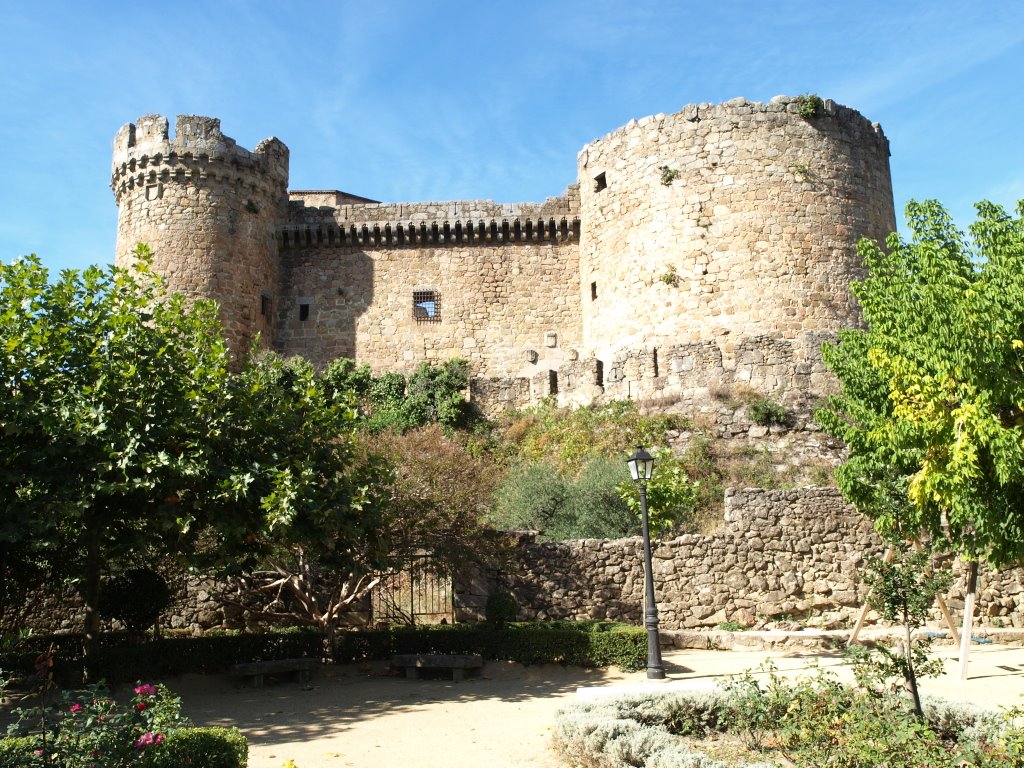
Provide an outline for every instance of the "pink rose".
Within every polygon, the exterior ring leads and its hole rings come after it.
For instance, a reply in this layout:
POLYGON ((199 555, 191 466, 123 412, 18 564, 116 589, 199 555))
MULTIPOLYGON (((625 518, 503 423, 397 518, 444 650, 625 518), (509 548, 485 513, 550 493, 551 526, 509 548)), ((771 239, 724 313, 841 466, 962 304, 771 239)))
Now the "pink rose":
POLYGON ((83 708, 81 704, 80 703, 76 703, 72 705, 71 704, 70 711, 72 713, 76 713, 82 710, 83 708))
POLYGON ((147 747, 161 744, 164 740, 164 735, 151 732, 146 732, 138 738, 134 745, 134 749, 141 750, 147 748, 147 747))
POLYGON ((142 684, 133 689, 135 693, 142 696, 155 695, 157 691, 156 687, 150 684, 142 684))

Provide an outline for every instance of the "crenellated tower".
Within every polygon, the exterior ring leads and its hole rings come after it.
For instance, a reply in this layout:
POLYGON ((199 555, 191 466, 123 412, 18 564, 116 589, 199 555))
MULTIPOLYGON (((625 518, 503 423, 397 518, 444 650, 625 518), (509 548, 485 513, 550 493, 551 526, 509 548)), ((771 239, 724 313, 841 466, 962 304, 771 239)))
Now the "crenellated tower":
POLYGON ((861 272, 855 244, 862 236, 881 241, 895 228, 887 141, 880 128, 855 111, 829 101, 779 96, 766 105, 737 99, 721 104, 688 105, 681 112, 636 120, 584 147, 578 157, 581 229, 580 268, 584 352, 603 361, 605 394, 649 396, 675 377, 684 390, 691 384, 716 385, 715 377, 773 392, 822 389, 807 377, 821 372, 819 352, 822 338, 859 321, 859 311, 849 285, 861 272))
POLYGON ((274 305, 278 288, 277 228, 287 212, 288 148, 275 137, 262 141, 251 153, 221 132, 218 118, 178 115, 172 139, 166 117, 149 115, 123 126, 115 137, 111 184, 119 209, 116 257, 118 265, 129 266, 136 243, 143 242, 152 248, 155 269, 166 277, 172 290, 218 301, 229 344, 236 354, 246 349, 257 333, 268 346, 274 335, 274 305))

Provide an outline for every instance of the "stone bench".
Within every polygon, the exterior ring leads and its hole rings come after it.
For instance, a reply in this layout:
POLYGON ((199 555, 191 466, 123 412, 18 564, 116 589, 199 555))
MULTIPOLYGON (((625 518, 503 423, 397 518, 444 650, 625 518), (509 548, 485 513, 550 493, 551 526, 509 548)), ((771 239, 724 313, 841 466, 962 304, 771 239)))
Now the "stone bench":
POLYGON ((417 679, 422 669, 450 669, 452 674, 452 680, 457 682, 463 680, 466 670, 479 670, 483 665, 482 657, 477 655, 419 654, 400 654, 392 657, 390 663, 393 668, 404 669, 406 679, 417 679))
POLYGON ((310 679, 312 669, 320 663, 317 659, 309 658, 293 658, 241 663, 233 665, 230 669, 232 675, 251 679, 253 687, 258 688, 263 686, 265 675, 273 676, 288 674, 293 674, 299 683, 307 683, 310 679))

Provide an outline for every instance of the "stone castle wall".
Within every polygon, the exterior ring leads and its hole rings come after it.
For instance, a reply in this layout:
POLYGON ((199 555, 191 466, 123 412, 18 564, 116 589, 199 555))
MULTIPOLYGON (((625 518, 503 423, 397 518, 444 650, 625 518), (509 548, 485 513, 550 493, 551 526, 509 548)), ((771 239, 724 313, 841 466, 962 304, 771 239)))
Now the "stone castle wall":
POLYGON ((113 186, 119 206, 118 260, 124 262, 137 241, 149 242, 173 288, 218 300, 235 350, 258 332, 284 354, 299 354, 321 365, 342 354, 382 370, 410 371, 418 363, 457 355, 470 359, 477 402, 487 414, 553 395, 568 406, 626 397, 702 401, 716 388, 743 384, 780 398, 823 394, 831 384, 820 363, 820 339, 859 319, 848 282, 859 273, 854 244, 860 237, 882 238, 895 228, 886 139, 880 129, 852 110, 826 101, 821 114, 807 121, 798 115, 799 100, 779 96, 766 106, 739 99, 720 105, 690 105, 677 114, 637 120, 585 147, 578 157, 578 183, 543 203, 497 204, 490 201, 383 203, 329 189, 286 193, 288 152, 275 138, 248 152, 223 135, 215 119, 183 116, 170 140, 165 119, 150 115, 122 128, 115 142, 113 186))
POLYGON ((172 139, 165 117, 150 115, 122 127, 115 138, 111 185, 119 208, 116 260, 120 266, 129 266, 136 243, 146 243, 153 252, 155 269, 167 278, 170 288, 194 298, 217 299, 228 342, 235 353, 244 352, 257 332, 268 344, 273 339, 273 319, 269 311, 278 288, 277 229, 287 209, 288 149, 278 139, 267 139, 250 153, 221 132, 219 119, 179 115, 172 139))
POLYGON ((861 237, 883 239, 895 229, 887 142, 879 127, 852 110, 827 102, 819 115, 806 120, 798 115, 800 100, 780 97, 767 104, 750 103, 741 98, 719 105, 691 105, 675 115, 658 115, 633 122, 584 147, 579 156, 582 283, 590 287, 584 302, 584 341, 588 351, 603 359, 619 350, 717 340, 727 366, 746 338, 768 335, 789 339, 809 331, 832 332, 856 322, 859 314, 848 285, 860 272, 854 243, 861 237))
POLYGON ((285 355, 300 355, 322 366, 340 355, 367 363, 377 372, 411 370, 419 362, 461 357, 470 361, 474 376, 529 375, 537 365, 555 368, 580 341, 578 290, 578 222, 575 218, 575 197, 555 198, 542 205, 496 205, 489 202, 385 205, 379 204, 310 207, 302 192, 294 195, 288 225, 282 229, 281 276, 275 347, 285 355), (415 311, 414 296, 426 291, 432 297, 434 316, 415 311))
MULTIPOLYGON (((882 555, 882 546, 866 519, 844 502, 836 489, 815 487, 784 491, 729 489, 726 493, 726 523, 711 535, 690 535, 654 542, 654 583, 663 630, 708 629, 728 620, 755 627, 783 617, 809 624, 851 624, 866 596, 861 575, 866 554, 882 555)), ((525 536, 503 574, 486 576, 463 571, 455 579, 456 618, 460 621, 482 620, 488 593, 510 590, 519 602, 519 619, 607 619, 642 625, 643 582, 640 538, 537 543, 525 536)), ((217 601, 221 587, 208 580, 190 577, 164 626, 198 632, 215 628, 243 628, 251 625, 241 608, 217 601)), ((991 570, 982 565, 977 591, 976 623, 982 626, 1024 628, 1024 569, 991 570)), ((82 624, 81 600, 73 593, 32 596, 18 616, 0 617, 0 632, 28 626, 38 631, 76 631, 82 624)), ((946 598, 957 622, 961 621, 966 578, 962 562, 954 564, 954 583, 946 598)), ((367 614, 360 608, 350 623, 365 622, 367 614)), ((942 623, 935 611, 931 623, 942 623)))

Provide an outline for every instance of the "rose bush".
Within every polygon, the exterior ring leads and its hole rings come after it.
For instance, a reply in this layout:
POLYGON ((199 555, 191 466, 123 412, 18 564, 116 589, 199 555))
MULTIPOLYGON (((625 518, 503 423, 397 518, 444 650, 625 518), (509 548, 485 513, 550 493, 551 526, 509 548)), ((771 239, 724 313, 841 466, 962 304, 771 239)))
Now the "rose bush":
POLYGON ((82 691, 61 691, 58 702, 15 710, 16 721, 8 728, 8 736, 32 738, 26 768, 121 768, 144 763, 147 751, 161 749, 167 733, 191 725, 180 713, 180 701, 162 685, 141 684, 134 688, 131 701, 121 705, 102 686, 92 686, 82 691))

